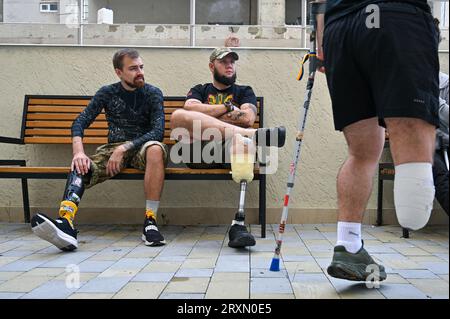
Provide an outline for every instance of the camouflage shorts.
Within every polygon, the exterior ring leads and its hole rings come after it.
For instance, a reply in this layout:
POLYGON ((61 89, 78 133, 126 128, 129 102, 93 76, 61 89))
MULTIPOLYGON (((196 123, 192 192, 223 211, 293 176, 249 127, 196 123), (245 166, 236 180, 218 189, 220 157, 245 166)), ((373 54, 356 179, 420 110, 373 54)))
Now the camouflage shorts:
MULTIPOLYGON (((127 142, 120 142, 118 143, 112 143, 99 146, 96 150, 95 154, 90 156, 91 162, 92 174, 89 182, 85 184, 85 188, 89 188, 95 185, 104 182, 112 177, 106 173, 106 168, 110 157, 116 148, 127 142)), ((145 156, 147 148, 153 145, 158 145, 162 148, 164 156, 164 165, 166 168, 168 157, 168 150, 167 145, 156 141, 149 141, 142 146, 139 150, 130 150, 125 153, 122 164, 122 168, 135 168, 141 170, 145 170, 146 164, 146 156, 145 156)))

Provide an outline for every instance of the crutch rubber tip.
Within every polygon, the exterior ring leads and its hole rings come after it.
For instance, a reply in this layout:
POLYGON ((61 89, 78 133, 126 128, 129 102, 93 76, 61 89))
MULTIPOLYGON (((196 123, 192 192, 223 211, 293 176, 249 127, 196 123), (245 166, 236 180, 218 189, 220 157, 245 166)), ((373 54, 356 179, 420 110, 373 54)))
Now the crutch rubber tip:
POLYGON ((276 272, 280 271, 280 259, 276 258, 273 258, 271 263, 270 270, 271 271, 276 272))

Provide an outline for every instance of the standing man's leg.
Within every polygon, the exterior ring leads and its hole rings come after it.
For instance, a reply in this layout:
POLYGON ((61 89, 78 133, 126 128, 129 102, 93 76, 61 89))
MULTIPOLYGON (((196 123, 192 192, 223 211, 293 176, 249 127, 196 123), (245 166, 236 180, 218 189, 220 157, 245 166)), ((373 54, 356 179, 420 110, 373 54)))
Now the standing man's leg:
POLYGON ((430 217, 432 209, 435 192, 432 170, 433 156, 435 144, 435 135, 436 127, 420 119, 402 118, 386 118, 385 120, 389 134, 390 146, 395 168, 394 195, 395 207, 398 220, 402 227, 413 230, 420 229, 426 225, 430 217))
POLYGON ((385 136, 384 129, 378 125, 377 117, 357 122, 344 128, 343 132, 348 146, 348 157, 342 166, 338 174, 337 181, 337 191, 339 215, 338 218, 338 236, 337 245, 343 245, 348 252, 355 253, 362 247, 361 236, 361 225, 368 201, 372 190, 373 180, 380 157, 383 149, 385 136))
POLYGON ((361 224, 372 189, 374 174, 383 149, 385 135, 383 127, 378 126, 378 118, 370 118, 347 126, 343 130, 348 146, 348 157, 339 171, 337 179, 337 186, 338 206, 339 210, 337 232, 337 241, 332 262, 327 270, 328 274, 337 278, 359 281, 366 281, 371 272, 376 271, 380 281, 386 279, 386 273, 384 267, 375 263, 363 246, 361 231, 361 224))

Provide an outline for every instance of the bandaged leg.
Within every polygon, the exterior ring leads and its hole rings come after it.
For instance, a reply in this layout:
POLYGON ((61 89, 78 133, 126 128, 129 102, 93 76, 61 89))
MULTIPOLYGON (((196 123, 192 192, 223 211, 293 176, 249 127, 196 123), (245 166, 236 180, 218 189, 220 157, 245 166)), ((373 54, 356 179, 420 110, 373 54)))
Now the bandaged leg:
POLYGON ((252 139, 246 138, 238 134, 234 138, 232 147, 231 152, 231 160, 232 176, 233 180, 237 183, 241 183, 243 181, 250 183, 254 178, 254 168, 256 148, 252 139))
POLYGON ((85 175, 78 174, 75 170, 70 172, 67 181, 62 202, 61 201, 59 212, 59 216, 67 219, 72 227, 74 218, 78 209, 78 206, 83 195, 85 188, 85 183, 84 179, 89 179, 91 175, 91 169, 89 169, 89 174, 85 175))
POLYGON ((435 189, 433 181, 432 166, 430 163, 407 163, 395 166, 394 197, 395 207, 398 220, 401 226, 408 229, 415 230, 423 228, 427 223, 430 217, 433 206, 433 202, 435 195, 435 189))

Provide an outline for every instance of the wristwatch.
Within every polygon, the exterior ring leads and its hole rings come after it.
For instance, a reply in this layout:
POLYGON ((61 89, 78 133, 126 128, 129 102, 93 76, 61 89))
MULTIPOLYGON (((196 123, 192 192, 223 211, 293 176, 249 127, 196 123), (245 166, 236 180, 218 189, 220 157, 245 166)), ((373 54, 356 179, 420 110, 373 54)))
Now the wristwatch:
POLYGON ((235 107, 230 101, 226 101, 224 104, 227 110, 227 113, 232 112, 235 108, 235 107))

